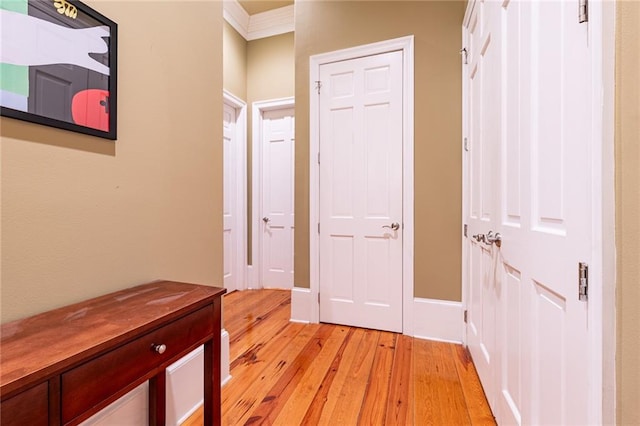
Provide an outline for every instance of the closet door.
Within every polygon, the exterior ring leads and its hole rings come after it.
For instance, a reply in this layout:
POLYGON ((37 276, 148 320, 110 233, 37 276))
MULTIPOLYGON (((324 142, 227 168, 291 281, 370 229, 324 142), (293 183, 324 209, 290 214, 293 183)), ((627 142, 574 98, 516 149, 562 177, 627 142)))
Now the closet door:
POLYGON ((592 128, 584 123, 592 122, 591 91, 583 89, 592 85, 588 27, 578 22, 576 2, 525 2, 507 1, 473 1, 466 25, 466 47, 469 57, 465 68, 467 137, 465 195, 465 221, 468 225, 469 240, 465 242, 465 266, 468 279, 468 344, 492 409, 499 424, 589 424, 589 368, 588 302, 579 299, 579 268, 592 262, 592 167, 592 128), (500 233, 500 246, 490 238, 500 233))

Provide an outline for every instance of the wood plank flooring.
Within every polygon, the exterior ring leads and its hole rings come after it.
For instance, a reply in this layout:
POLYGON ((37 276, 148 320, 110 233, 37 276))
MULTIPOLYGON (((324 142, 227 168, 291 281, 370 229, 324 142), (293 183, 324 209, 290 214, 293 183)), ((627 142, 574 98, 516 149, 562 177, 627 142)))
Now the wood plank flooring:
MULTIPOLYGON (((399 334, 328 324, 299 324, 290 322, 290 292, 281 290, 260 290, 230 293, 224 297, 224 325, 230 336, 231 379, 222 389, 222 418, 223 425, 456 425, 496 425, 467 350, 459 345, 415 339, 399 334)), ((203 424, 201 409, 185 422, 182 426, 198 426, 203 424)))

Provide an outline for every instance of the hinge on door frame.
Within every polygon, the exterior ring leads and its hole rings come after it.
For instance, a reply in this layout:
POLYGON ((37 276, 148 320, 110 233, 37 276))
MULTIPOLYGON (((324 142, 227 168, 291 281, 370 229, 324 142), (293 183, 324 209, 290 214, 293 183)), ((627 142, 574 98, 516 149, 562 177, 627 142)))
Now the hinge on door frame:
POLYGON ((316 89, 318 94, 320 94, 320 91, 322 86, 322 82, 320 80, 316 80, 318 81, 315 81, 315 89, 316 89))
POLYGON ((466 310, 464 310, 463 317, 464 323, 467 323, 468 317, 468 311, 466 310))
POLYGON ((320 234, 320 223, 318 222, 317 226, 318 234, 320 234))
POLYGON ((320 164, 320 152, 318 152, 317 155, 317 163, 320 164))
POLYGON ((579 5, 578 10, 578 21, 579 23, 583 23, 588 22, 588 0, 578 0, 579 5))
POLYGON ((320 304, 320 294, 318 291, 317 298, 318 304, 320 304))
POLYGON ((466 48, 466 47, 459 50, 460 54, 463 55, 463 64, 468 64, 468 52, 466 48))
POLYGON ((468 152, 469 150, 469 142, 467 137, 464 137, 463 142, 463 148, 465 152, 468 152))
POLYGON ((467 237, 468 229, 468 225, 466 224, 464 224, 463 229, 463 233, 464 237, 467 237))
POLYGON ((588 301, 588 264, 583 262, 579 262, 579 268, 578 295, 580 301, 588 301))

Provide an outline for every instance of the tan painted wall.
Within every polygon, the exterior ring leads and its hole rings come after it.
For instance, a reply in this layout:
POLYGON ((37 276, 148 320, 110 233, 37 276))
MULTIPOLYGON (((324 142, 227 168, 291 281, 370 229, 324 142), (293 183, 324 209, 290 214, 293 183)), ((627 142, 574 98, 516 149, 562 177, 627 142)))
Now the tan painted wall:
POLYGON ((640 50, 640 2, 630 1, 621 1, 617 3, 616 84, 616 240, 617 264, 617 423, 623 425, 640 425, 640 242, 640 50))
POLYGON ((262 39, 249 41, 247 47, 247 60, 248 64, 247 81, 247 90, 249 102, 294 96, 295 76, 294 33, 287 33, 262 39))
POLYGON ((296 181, 295 286, 309 287, 309 148, 309 56, 316 54, 408 35, 415 34, 415 296, 448 300, 461 300, 461 133, 461 65, 458 51, 461 45, 461 27, 466 3, 462 1, 402 1, 384 2, 370 1, 316 2, 296 2, 296 181))
POLYGON ((137 284, 163 278, 207 284, 220 284, 222 279, 222 169, 221 120, 223 103, 211 101, 222 97, 222 9, 219 1, 178 2, 123 2, 87 0, 87 4, 119 23, 118 140, 114 142, 6 118, 0 119, 2 159, 2 276, 1 291, 2 323, 137 284))
POLYGON ((247 100, 247 42, 230 24, 224 21, 223 28, 223 88, 243 100, 247 100))
MULTIPOLYGON (((295 76, 294 33, 291 32, 261 39, 249 41, 247 46, 248 68, 247 72, 248 136, 248 165, 252 164, 252 150, 251 146, 252 128, 252 106, 253 102, 294 96, 295 76)), ((248 186, 248 263, 252 265, 252 225, 251 221, 252 213, 252 187, 248 186)), ((248 182, 252 182, 252 170, 248 166, 248 182)))

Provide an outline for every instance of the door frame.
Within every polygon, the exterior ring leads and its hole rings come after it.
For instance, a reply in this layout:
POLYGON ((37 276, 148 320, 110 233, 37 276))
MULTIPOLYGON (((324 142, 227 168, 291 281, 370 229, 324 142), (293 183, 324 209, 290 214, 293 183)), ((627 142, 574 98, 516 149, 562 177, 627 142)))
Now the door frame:
POLYGON ((263 188, 262 169, 263 152, 262 147, 263 112, 295 108, 295 97, 280 98, 253 102, 252 107, 252 197, 252 216, 251 220, 252 226, 252 234, 251 238, 252 244, 252 264, 249 268, 249 288, 254 289, 259 289, 263 288, 263 284, 261 271, 262 235, 261 229, 262 205, 261 201, 263 188))
MULTIPOLYGON (((592 153, 592 164, 588 166, 592 171, 591 213, 593 218, 592 229, 592 260, 589 266, 589 297, 590 303, 588 311, 589 337, 588 347, 591 355, 588 373, 590 384, 588 407, 590 421, 595 424, 614 424, 616 420, 615 371, 616 326, 615 291, 616 283, 615 256, 615 166, 614 147, 615 83, 615 2, 589 2, 589 43, 592 47, 590 66, 595 84, 590 89, 592 93, 592 142, 588 148, 592 153)), ((462 218, 464 227, 469 200, 464 184, 467 180, 468 160, 465 154, 464 138, 469 132, 468 92, 468 69, 462 65, 462 108, 463 112, 462 127, 463 200, 462 207, 462 218)), ((468 273, 469 251, 470 246, 462 235, 462 302, 464 311, 468 309, 470 289, 470 278, 468 273)), ((466 29, 470 23, 471 13, 478 1, 470 0, 461 28, 463 48, 468 45, 466 29)), ((467 345, 467 324, 463 323, 463 345, 467 345)), ((463 62, 466 53, 461 50, 463 62)))
MULTIPOLYGON (((469 196, 466 190, 465 184, 468 178, 468 155, 466 155, 468 148, 468 141, 467 136, 469 132, 469 110, 468 106, 469 98, 469 89, 468 80, 469 72, 468 67, 464 66, 468 63, 468 52, 466 49, 469 43, 468 36, 468 28, 473 10, 477 4, 477 0, 469 0, 465 13, 461 27, 461 40, 462 46, 460 52, 461 56, 461 60, 460 64, 461 68, 462 109, 461 113, 462 119, 461 125, 462 133, 462 147, 461 152, 462 178, 461 193, 462 197, 461 214, 462 225, 463 231, 461 237, 462 256, 461 263, 461 299, 464 315, 466 315, 469 308, 470 284, 470 278, 468 269, 469 257, 469 248, 466 220, 466 216, 469 206, 469 196)), ((468 323, 463 320, 462 325, 462 344, 468 348, 467 330, 468 323)))
POLYGON ((589 336, 589 352, 594 355, 590 358, 591 384, 589 399, 589 416, 592 422, 606 424, 615 423, 616 409, 615 387, 616 310, 615 293, 616 289, 615 238, 615 163, 614 143, 615 133, 615 22, 616 7, 615 2, 597 1, 589 3, 589 43, 594 47, 590 65, 594 81, 599 84, 592 85, 592 153, 592 211, 593 216, 592 233, 594 266, 589 266, 590 279, 589 300, 598 300, 588 312, 589 336), (591 287, 592 279, 597 284, 591 287))
POLYGON ((414 35, 393 39, 310 56, 310 106, 309 161, 310 199, 309 212, 310 260, 310 313, 309 318, 312 323, 319 323, 320 257, 320 242, 317 226, 319 222, 320 171, 318 161, 320 142, 319 134, 320 130, 320 98, 315 83, 320 80, 320 67, 325 64, 396 51, 403 51, 403 187, 403 259, 402 263, 403 319, 403 334, 413 335, 414 265, 413 257, 414 247, 414 44, 414 35))
MULTIPOLYGON (((242 290, 246 289, 247 241, 247 208, 246 161, 247 157, 246 152, 247 139, 246 130, 247 126, 246 121, 246 112, 247 106, 245 102, 225 89, 223 91, 223 104, 230 106, 236 110, 236 124, 235 145, 237 148, 236 155, 237 163, 235 169, 237 194, 235 208, 238 213, 234 222, 235 227, 239 243, 236 249, 236 256, 237 262, 235 271, 237 278, 235 290, 242 290)), ((223 177, 225 166, 223 163, 223 177)))

